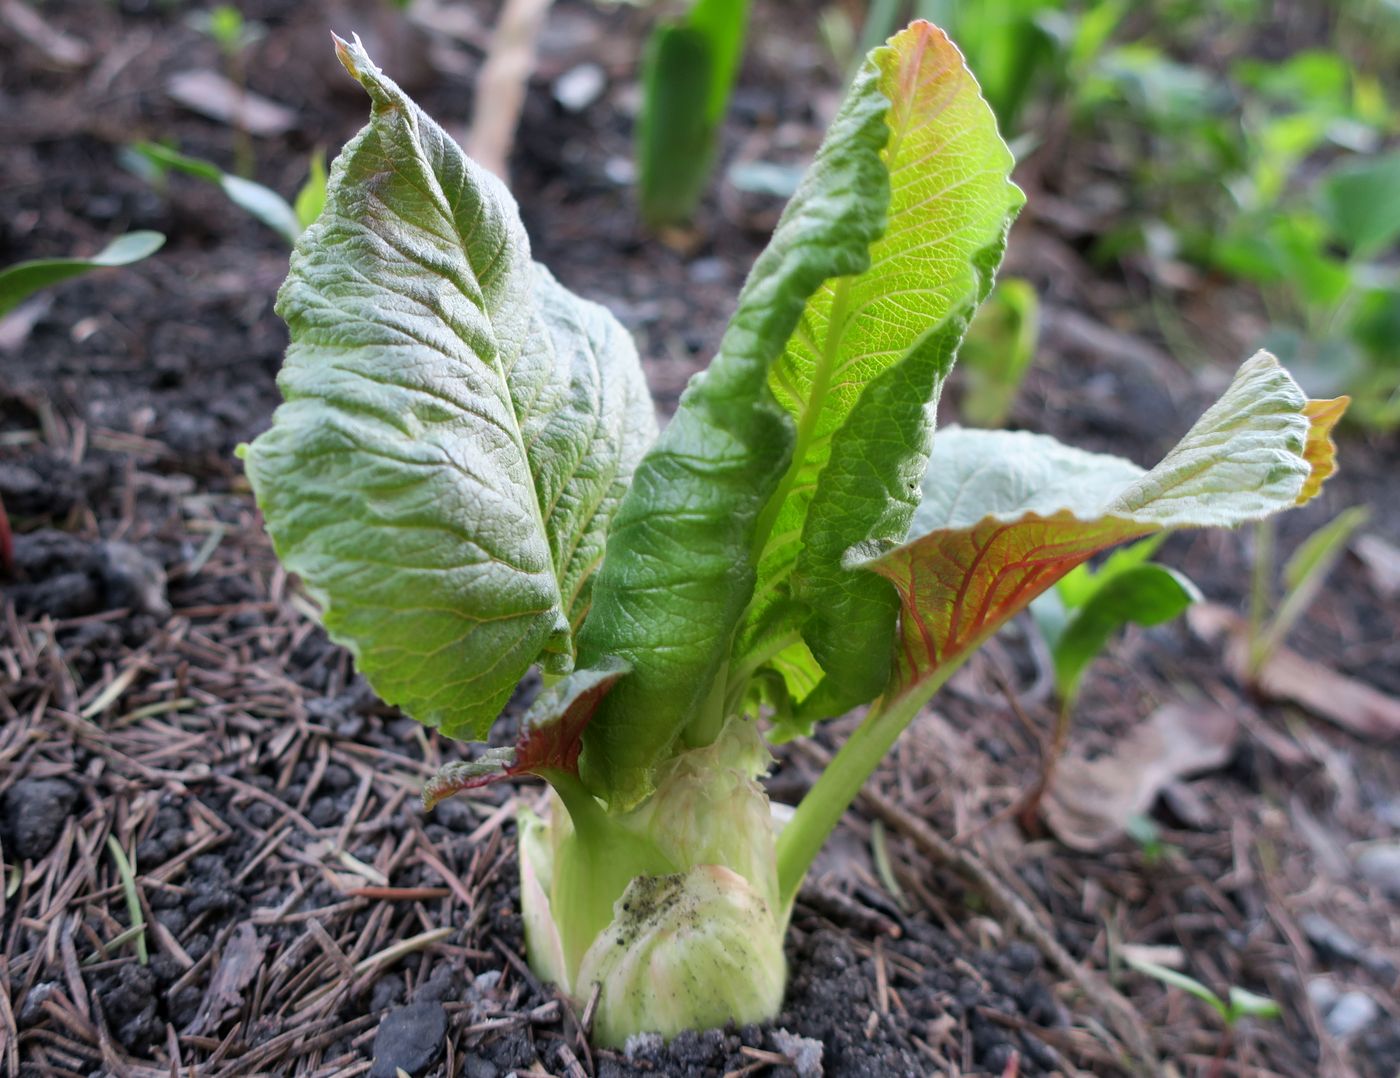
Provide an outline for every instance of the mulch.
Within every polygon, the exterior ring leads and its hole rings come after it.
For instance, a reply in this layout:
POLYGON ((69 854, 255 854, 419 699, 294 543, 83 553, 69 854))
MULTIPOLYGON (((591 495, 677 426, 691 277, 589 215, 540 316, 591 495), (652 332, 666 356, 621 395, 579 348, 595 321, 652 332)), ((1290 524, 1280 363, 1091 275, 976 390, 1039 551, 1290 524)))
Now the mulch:
MULTIPOLYGON (((42 7, 49 24, 108 50, 96 64, 66 71, 0 24, 0 262, 95 247, 123 229, 160 228, 171 240, 156 259, 53 291, 19 345, 0 352, 0 492, 15 528, 15 571, 0 583, 0 1070, 17 1075, 307 1074, 554 1075, 793 1075, 817 1041, 827 1075, 1132 1073, 1142 1037, 1181 1074, 1387 1075, 1400 1069, 1400 904, 1355 870, 1355 854, 1400 832, 1400 753, 1292 709, 1252 698, 1185 624, 1129 633, 1092 671, 1075 721, 1075 751, 1105 753, 1162 702, 1207 701, 1237 717, 1245 733, 1228 765, 1170 789, 1155 811, 1160 847, 1123 841, 1094 856, 1017 829, 1007 813, 1034 778, 1053 711, 1045 665, 1027 633, 1003 633, 910 729, 831 843, 800 897, 788 946, 792 990, 777 1021, 602 1052, 587 1045, 588 1012, 535 980, 524 963, 513 836, 515 807, 539 794, 530 786, 457 798, 424 815, 417 791, 440 764, 468 752, 378 702, 273 557, 232 450, 268 423, 285 333, 270 307, 286 261, 277 239, 192 180, 158 193, 116 165, 118 145, 136 136, 175 136, 186 151, 231 161, 231 132, 176 109, 161 88, 171 71, 219 64, 215 48, 160 5, 62 2, 42 7), (1280 1001, 1282 1017, 1225 1031, 1204 1004, 1123 968, 1123 947, 1167 949, 1217 992, 1236 984, 1280 1001), (1329 1024, 1348 993, 1373 1002, 1371 1020, 1340 1037, 1329 1024)), ((562 1, 524 116, 514 183, 537 253, 569 286, 612 307, 635 334, 663 411, 714 347, 736 290, 782 203, 720 184, 692 233, 657 242, 638 229, 624 182, 642 14, 562 1), (580 116, 551 98, 551 78, 595 56, 610 75, 607 93, 580 116)), ((1220 372, 1169 358, 1153 323, 1143 266, 1091 264, 1063 209, 1085 177, 1040 165, 1027 171, 1031 202, 1008 261, 1046 296, 1044 351, 1012 422, 1150 464, 1210 398, 1220 372)), ((337 145, 362 122, 362 103, 307 54, 358 19, 342 3, 244 4, 273 29, 248 62, 252 87, 298 109, 301 127, 258 146, 259 179, 291 193, 315 144, 337 145)), ((725 144, 725 160, 801 160, 839 87, 812 27, 765 15, 725 144)), ((1346 559, 1292 641, 1297 650, 1394 695, 1400 692, 1400 606, 1346 559)), ((1375 534, 1400 535, 1395 441, 1347 432, 1341 473, 1319 504, 1280 522, 1283 551, 1347 504, 1371 503, 1375 534)), ((1248 590, 1249 534, 1175 536, 1162 553, 1220 603, 1239 605, 1248 590)), ((783 749, 770 785, 777 798, 798 798, 855 719, 830 723, 812 747, 783 749)), ((470 41, 450 46, 461 64, 413 88, 437 116, 464 123, 477 51, 470 41)), ((1213 281, 1202 324, 1223 361, 1244 348, 1226 314, 1253 301, 1213 281)), ((487 26, 489 4, 463 6, 487 26)))

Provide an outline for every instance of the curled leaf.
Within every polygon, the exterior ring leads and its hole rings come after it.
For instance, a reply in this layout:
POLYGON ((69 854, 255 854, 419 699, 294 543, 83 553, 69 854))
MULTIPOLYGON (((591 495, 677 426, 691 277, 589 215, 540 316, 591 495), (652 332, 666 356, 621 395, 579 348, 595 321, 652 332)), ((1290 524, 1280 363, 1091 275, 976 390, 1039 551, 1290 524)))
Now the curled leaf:
POLYGON ((915 517, 912 538, 895 549, 852 558, 891 580, 900 595, 903 609, 896 678, 898 692, 938 680, 1008 619, 1074 567, 1107 547, 1166 528, 1235 525, 1297 504, 1333 466, 1325 434, 1340 413, 1309 401, 1273 356, 1261 352, 1241 366, 1232 384, 1159 465, 1146 473, 1128 461, 1068 448, 1045 436, 1018 432, 948 431, 940 436, 925 481, 925 499, 915 517))

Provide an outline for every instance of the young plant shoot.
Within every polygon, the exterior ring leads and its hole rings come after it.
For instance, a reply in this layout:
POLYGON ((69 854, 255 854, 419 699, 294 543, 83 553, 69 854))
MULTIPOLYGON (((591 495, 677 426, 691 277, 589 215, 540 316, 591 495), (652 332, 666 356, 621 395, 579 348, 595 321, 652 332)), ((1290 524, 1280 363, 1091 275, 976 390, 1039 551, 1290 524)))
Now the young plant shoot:
POLYGON ((445 768, 424 791, 428 805, 455 792, 528 772, 550 784, 551 804, 519 820, 522 902, 533 969, 583 1001, 600 985, 594 1032, 600 1042, 773 1017, 784 995, 783 937, 795 894, 818 850, 900 732, 970 653, 1040 592, 1100 550, 1168 528, 1237 524, 1309 500, 1334 467, 1329 428, 1337 413, 1309 400, 1269 354, 1248 360, 1222 397, 1154 470, 1024 435, 958 429, 933 440, 934 407, 968 320, 989 289, 1022 194, 1008 179, 1013 161, 959 53, 939 29, 920 21, 871 53, 742 293, 718 352, 659 436, 632 341, 606 310, 571 294, 534 261, 514 201, 352 43, 336 42, 341 62, 371 95, 372 119, 333 164, 325 212, 299 238, 277 307, 292 331, 273 427, 242 452, 278 555, 320 605, 325 626, 383 698, 451 738, 483 740, 525 672, 537 664, 547 684, 521 722, 515 744, 445 768), (867 703, 866 719, 780 829, 759 780, 770 762, 761 731, 782 740, 867 703))

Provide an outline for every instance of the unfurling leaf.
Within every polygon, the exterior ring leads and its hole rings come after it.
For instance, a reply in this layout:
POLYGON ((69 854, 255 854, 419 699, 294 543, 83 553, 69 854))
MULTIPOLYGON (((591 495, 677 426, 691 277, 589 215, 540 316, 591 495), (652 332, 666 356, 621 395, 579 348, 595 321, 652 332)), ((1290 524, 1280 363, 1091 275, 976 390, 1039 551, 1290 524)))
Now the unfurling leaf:
POLYGON ((796 426, 795 462, 765 513, 756 595, 738 643, 796 628, 825 677, 797 711, 804 724, 842 712, 879 694, 887 678, 898 603, 888 587, 870 574, 850 574, 842 563, 847 550, 858 543, 896 541, 905 535, 918 502, 918 483, 926 468, 936 402, 972 314, 991 287, 1009 226, 1025 199, 1008 177, 1015 161, 996 132, 995 120, 960 55, 941 29, 917 22, 873 54, 881 92, 891 101, 885 120, 890 133, 882 156, 891 184, 887 228, 870 249, 870 264, 862 273, 827 281, 813 296, 769 379, 771 389, 796 426))
POLYGON ((585 781, 618 809, 636 804, 650 789, 653 769, 669 752, 687 725, 706 712, 714 719, 713 737, 725 717, 712 698, 740 619, 753 593, 755 525, 792 456, 792 422, 766 389, 771 368, 794 331, 809 297, 828 279, 859 273, 869 264, 869 247, 882 231, 890 184, 879 154, 886 141, 884 115, 888 106, 869 67, 856 82, 743 290, 716 357, 687 390, 673 419, 639 466, 609 534, 606 555, 595 582, 593 609, 580 634, 580 662, 587 665, 604 655, 620 655, 633 671, 610 695, 587 731, 582 765, 585 781))
POLYGON ((429 811, 444 799, 465 790, 479 788, 501 780, 525 774, 545 775, 550 772, 576 773, 583 733, 602 699, 626 670, 626 665, 614 661, 590 669, 576 671, 560 683, 542 692, 521 720, 514 747, 486 749, 475 760, 445 764, 425 786, 422 795, 423 807, 429 811))

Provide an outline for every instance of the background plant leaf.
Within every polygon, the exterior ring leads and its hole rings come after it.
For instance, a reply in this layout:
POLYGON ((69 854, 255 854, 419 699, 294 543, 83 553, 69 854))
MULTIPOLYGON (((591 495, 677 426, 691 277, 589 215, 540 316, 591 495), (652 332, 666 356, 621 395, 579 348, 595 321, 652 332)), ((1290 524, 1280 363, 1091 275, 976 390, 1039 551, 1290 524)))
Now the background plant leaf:
POLYGON ((1164 623, 1178 616, 1202 597, 1195 585, 1182 574, 1165 566, 1143 564, 1112 576, 1078 609, 1073 612, 1051 649, 1056 685, 1061 699, 1069 701, 1075 698, 1082 675, 1115 634, 1128 625, 1152 626, 1164 623))
POLYGON ((99 268, 129 265, 151 255, 165 243, 165 236, 155 231, 136 231, 117 237, 94 255, 87 257, 68 257, 28 260, 0 269, 0 317, 9 312, 35 292, 99 268))

